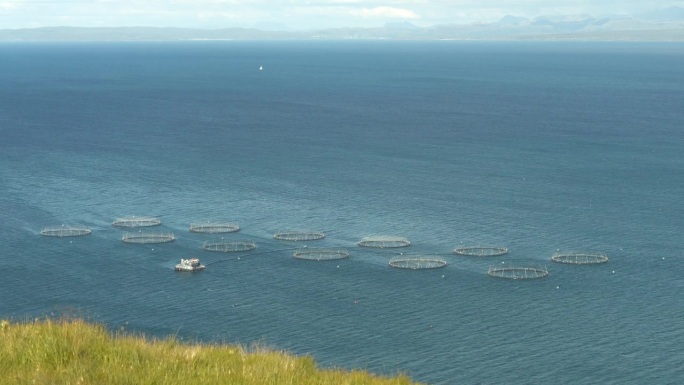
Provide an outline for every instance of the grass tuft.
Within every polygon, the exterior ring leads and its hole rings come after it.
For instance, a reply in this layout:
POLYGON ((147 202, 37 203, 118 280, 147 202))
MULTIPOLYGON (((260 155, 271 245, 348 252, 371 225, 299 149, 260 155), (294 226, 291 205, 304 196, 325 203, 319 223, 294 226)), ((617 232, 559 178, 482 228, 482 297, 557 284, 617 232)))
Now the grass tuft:
POLYGON ((415 384, 408 376, 383 377, 356 370, 319 369, 310 356, 298 357, 281 352, 260 348, 254 351, 248 351, 240 346, 208 344, 182 344, 173 337, 152 340, 120 331, 112 334, 104 326, 70 318, 58 320, 48 319, 22 323, 14 323, 4 320, 0 321, 0 384, 111 384, 189 384, 273 385, 277 384, 316 385, 332 384, 339 385, 402 385, 415 384))

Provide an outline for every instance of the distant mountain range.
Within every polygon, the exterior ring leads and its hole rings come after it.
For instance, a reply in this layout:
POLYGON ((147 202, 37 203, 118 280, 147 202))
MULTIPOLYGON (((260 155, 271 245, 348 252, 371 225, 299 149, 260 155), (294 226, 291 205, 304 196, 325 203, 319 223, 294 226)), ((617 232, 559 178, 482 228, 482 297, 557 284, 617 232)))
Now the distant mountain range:
POLYGON ((74 27, 52 27, 25 29, 0 29, 0 41, 162 41, 185 40, 248 40, 347 39, 434 40, 586 40, 609 41, 684 41, 684 8, 671 7, 666 9, 630 16, 613 15, 598 17, 579 15, 528 18, 509 15, 494 23, 444 24, 427 27, 420 27, 408 22, 397 22, 374 28, 334 28, 317 30, 279 31, 243 28, 206 29, 138 27, 88 28, 74 27))

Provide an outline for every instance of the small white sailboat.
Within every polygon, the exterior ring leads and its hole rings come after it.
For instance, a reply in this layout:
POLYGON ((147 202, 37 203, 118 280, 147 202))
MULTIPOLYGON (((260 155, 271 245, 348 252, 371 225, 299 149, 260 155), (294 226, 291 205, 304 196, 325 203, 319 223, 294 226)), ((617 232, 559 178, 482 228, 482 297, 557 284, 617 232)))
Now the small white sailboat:
POLYGON ((262 71, 263 70, 263 66, 261 65, 260 64, 259 71, 262 71))

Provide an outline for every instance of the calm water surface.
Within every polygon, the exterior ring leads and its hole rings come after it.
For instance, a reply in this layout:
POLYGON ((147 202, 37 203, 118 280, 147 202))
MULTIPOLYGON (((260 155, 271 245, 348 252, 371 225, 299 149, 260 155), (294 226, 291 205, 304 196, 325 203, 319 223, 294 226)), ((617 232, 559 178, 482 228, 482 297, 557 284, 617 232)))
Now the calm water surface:
POLYGON ((382 42, 189 42, 185 43, 0 44, 0 224, 0 317, 20 320, 67 313, 153 336, 176 334, 187 340, 265 345, 315 357, 323 366, 362 368, 385 374, 404 372, 421 381, 436 384, 471 383, 678 383, 684 375, 684 277, 682 222, 684 215, 684 44, 382 42), (121 242, 122 230, 110 226, 113 219, 127 215, 158 216, 178 240, 164 245, 129 245, 121 242), (311 262, 292 259, 292 249, 302 245, 273 240, 273 233, 283 230, 326 231, 326 238, 308 247, 348 247, 350 259, 331 262, 311 262), (187 232, 191 221, 236 221, 242 228, 225 239, 255 241, 258 249, 241 255, 203 252, 201 243, 218 237, 187 232), (549 277, 532 281, 506 281, 487 277, 487 267, 502 264, 549 267, 549 277), (450 262, 446 268, 424 272, 389 269, 387 260, 400 254, 437 255, 450 262), (556 251, 601 251, 610 257, 609 263, 596 266, 557 265, 549 257, 556 251), (402 250, 360 249, 355 243, 370 234, 406 236, 413 244, 402 250), (462 244, 508 246, 510 254, 489 259, 457 257, 451 251, 462 244), (63 224, 89 226, 94 232, 88 237, 58 239, 39 236, 40 228, 63 224), (198 274, 177 274, 172 269, 180 258, 199 256, 209 268, 198 274))

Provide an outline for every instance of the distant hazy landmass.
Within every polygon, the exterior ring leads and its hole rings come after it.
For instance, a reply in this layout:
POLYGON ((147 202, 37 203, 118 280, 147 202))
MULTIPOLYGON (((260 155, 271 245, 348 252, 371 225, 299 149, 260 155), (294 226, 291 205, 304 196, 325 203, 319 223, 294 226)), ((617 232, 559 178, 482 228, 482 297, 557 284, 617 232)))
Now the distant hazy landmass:
POLYGON ((0 41, 162 41, 185 40, 251 40, 346 39, 430 40, 589 40, 612 41, 684 41, 684 8, 672 7, 666 9, 633 16, 612 16, 594 17, 586 15, 543 17, 532 19, 514 16, 506 16, 494 23, 454 24, 445 24, 428 27, 420 27, 408 22, 388 23, 378 28, 336 28, 316 30, 293 30, 283 26, 283 30, 239 28, 210 29, 136 27, 89 28, 77 27, 53 27, 22 29, 0 29, 0 41))

